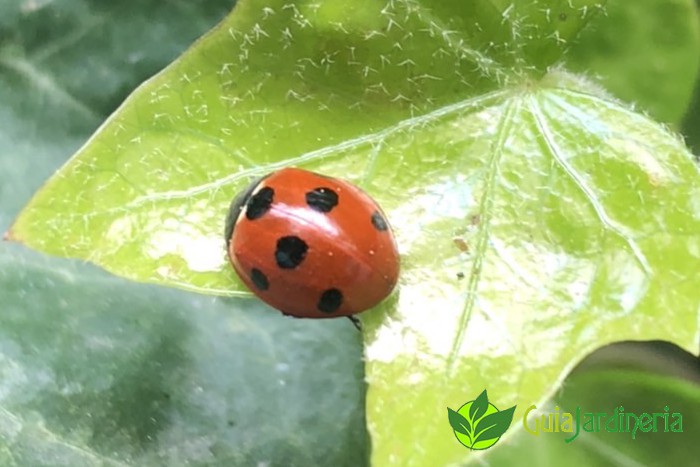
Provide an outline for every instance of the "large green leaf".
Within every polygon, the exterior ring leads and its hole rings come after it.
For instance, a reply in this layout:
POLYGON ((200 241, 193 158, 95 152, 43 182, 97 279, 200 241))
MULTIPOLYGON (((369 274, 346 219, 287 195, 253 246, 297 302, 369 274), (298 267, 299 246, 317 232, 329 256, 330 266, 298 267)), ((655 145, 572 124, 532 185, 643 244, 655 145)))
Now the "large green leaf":
POLYGON ((381 201, 395 227, 404 260, 399 290, 387 303, 364 316, 368 384, 368 420, 375 464, 437 465, 469 459, 469 452, 456 443, 444 415, 445 407, 458 407, 485 387, 502 408, 518 404, 517 419, 529 402, 545 400, 572 366, 593 348, 618 339, 669 339, 688 349, 698 339, 698 293, 688 280, 700 267, 700 217, 697 206, 699 173, 683 145, 657 125, 623 107, 582 80, 562 72, 541 75, 561 55, 566 42, 546 38, 572 39, 594 11, 595 2, 542 2, 515 5, 505 2, 377 2, 368 0, 348 9, 342 2, 242 2, 225 22, 173 65, 140 88, 71 161, 35 197, 13 226, 11 237, 46 252, 89 259, 122 276, 220 294, 245 293, 226 264, 222 238, 223 222, 231 197, 252 178, 278 167, 295 164, 354 180, 381 201))

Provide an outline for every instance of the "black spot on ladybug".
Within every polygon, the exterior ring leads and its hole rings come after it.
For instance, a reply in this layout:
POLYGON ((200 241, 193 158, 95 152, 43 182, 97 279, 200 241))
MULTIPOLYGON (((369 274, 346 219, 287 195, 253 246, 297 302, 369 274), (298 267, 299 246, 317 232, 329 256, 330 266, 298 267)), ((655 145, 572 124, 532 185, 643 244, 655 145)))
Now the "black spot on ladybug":
POLYGON ((324 187, 320 187, 308 192, 305 195, 307 205, 314 210, 325 213, 330 212, 338 203, 338 194, 330 188, 324 187))
POLYGON ((236 222, 242 209, 248 202, 252 193, 259 185, 263 180, 269 176, 269 174, 265 176, 255 180, 234 198, 229 208, 229 212, 226 219, 225 230, 225 240, 228 247, 234 231, 236 222))
POLYGON ((377 211, 376 211, 372 214, 371 218, 371 221, 373 225, 377 230, 382 231, 386 231, 388 228, 387 224, 385 220, 381 214, 377 211))
POLYGON ((317 307, 321 312, 330 314, 336 312, 341 305, 343 300, 343 296, 340 290, 333 288, 326 290, 322 293, 318 303, 317 307))
POLYGON ((274 198, 274 190, 270 187, 263 187, 254 195, 249 199, 246 205, 246 218, 249 220, 254 220, 259 218, 265 214, 269 210, 274 198))
POLYGON ((285 236, 278 239, 275 253, 275 257, 278 267, 285 269, 292 269, 297 267, 304 260, 309 246, 300 238, 296 236, 285 236))
POLYGON ((251 271, 250 277, 253 283, 258 289, 263 290, 267 290, 269 287, 269 283, 268 279, 264 273, 257 268, 253 268, 251 271))

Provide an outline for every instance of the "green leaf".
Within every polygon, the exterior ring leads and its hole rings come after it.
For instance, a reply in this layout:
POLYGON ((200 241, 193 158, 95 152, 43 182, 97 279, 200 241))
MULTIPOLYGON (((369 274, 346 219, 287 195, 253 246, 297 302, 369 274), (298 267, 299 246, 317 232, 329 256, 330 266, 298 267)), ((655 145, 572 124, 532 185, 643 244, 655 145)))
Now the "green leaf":
POLYGON ((475 423, 479 421, 486 412, 489 406, 488 396, 485 389, 473 402, 469 408, 469 415, 471 420, 475 423))
POLYGON ((0 244, 0 327, 0 464, 8 467, 51 466, 259 465, 366 465, 369 454, 365 428, 363 372, 360 335, 347 320, 304 321, 287 318, 251 299, 213 299, 164 288, 135 284, 109 275, 91 266, 39 256, 0 244))
POLYGON ((501 437, 509 427, 512 421, 514 412, 516 407, 514 406, 505 410, 490 414, 485 416, 479 421, 474 430, 475 434, 475 439, 474 443, 495 439, 501 437))
MULTIPOLYGON (((143 85, 29 204, 12 227, 12 237, 44 252, 88 259, 122 276, 218 294, 247 294, 227 264, 221 234, 230 199, 253 178, 285 165, 298 165, 355 181, 381 202, 394 226, 401 249, 403 270, 397 292, 383 305, 363 315, 368 386, 367 415, 374 464, 435 465, 465 462, 469 451, 455 441, 443 419, 444 407, 460 405, 486 387, 494 403, 527 404, 545 399, 557 387, 568 369, 594 348, 619 339, 669 339, 688 349, 697 342, 699 294, 690 280, 700 267, 700 175, 684 145, 659 125, 631 111, 579 77, 556 71, 541 77, 544 63, 532 58, 538 42, 553 31, 542 25, 526 30, 527 5, 508 10, 519 19, 502 37, 498 31, 511 1, 471 17, 458 8, 466 2, 363 2, 354 10, 339 2, 270 2, 265 6, 249 0, 241 2, 230 17, 166 70, 143 85), (485 31, 493 24, 493 46, 485 31)), ((537 2, 544 10, 566 2, 537 2)))
POLYGON ((463 416, 457 412, 453 410, 448 407, 448 419, 453 429, 459 433, 463 434, 467 436, 471 436, 471 425, 469 421, 463 416))
POLYGON ((605 14, 595 16, 573 44, 564 60, 567 68, 599 77, 602 84, 617 97, 635 104, 658 120, 671 123, 678 123, 688 108, 693 92, 694 84, 700 74, 700 20, 695 0, 640 0, 634 1, 612 0, 607 2, 605 14))

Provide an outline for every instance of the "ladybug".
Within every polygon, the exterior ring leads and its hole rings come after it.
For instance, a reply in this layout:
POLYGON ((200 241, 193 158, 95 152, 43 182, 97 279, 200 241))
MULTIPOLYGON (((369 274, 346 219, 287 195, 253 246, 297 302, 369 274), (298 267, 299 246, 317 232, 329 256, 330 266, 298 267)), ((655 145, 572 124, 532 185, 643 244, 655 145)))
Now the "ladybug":
POLYGON ((394 236, 385 216, 375 201, 359 188, 345 181, 297 168, 285 168, 267 175, 256 181, 233 200, 227 219, 225 234, 229 259, 241 280, 263 301, 287 315, 310 318, 326 318, 355 315, 375 306, 390 294, 396 284, 399 272, 399 257, 394 236))

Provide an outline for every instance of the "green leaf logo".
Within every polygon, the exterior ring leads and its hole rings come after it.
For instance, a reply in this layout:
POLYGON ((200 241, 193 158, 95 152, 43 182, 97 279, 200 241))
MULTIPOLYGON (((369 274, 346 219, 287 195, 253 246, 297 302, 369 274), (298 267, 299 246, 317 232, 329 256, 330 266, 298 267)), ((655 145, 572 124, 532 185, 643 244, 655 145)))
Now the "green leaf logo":
POLYGON ((455 431, 468 436, 472 431, 471 425, 468 419, 463 416, 457 412, 454 411, 448 407, 448 416, 450 424, 455 431))
POLYGON ((516 406, 511 407, 502 411, 488 401, 487 391, 485 389, 475 400, 468 402, 455 411, 448 407, 448 420, 458 441, 465 446, 473 450, 482 450, 493 446, 505 432, 511 424, 516 406))
POLYGON ((475 421, 481 419, 485 414, 489 406, 489 403, 486 390, 484 390, 471 404, 469 411, 469 418, 475 421))

